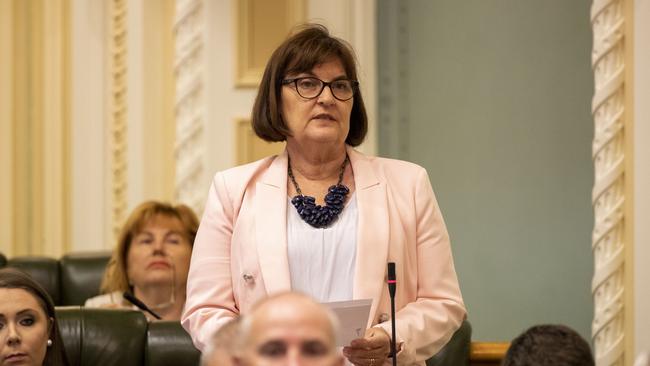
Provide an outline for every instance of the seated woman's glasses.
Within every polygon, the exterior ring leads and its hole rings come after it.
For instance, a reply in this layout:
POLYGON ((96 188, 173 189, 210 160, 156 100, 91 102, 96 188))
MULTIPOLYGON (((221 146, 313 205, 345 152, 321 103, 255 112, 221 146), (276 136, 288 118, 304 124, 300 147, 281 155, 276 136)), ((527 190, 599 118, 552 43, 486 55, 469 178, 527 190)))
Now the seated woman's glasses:
POLYGON ((300 77, 298 78, 286 79, 281 82, 284 85, 294 84, 295 89, 301 97, 308 99, 312 99, 317 97, 321 94, 325 87, 329 86, 332 93, 335 98, 341 101, 346 101, 352 98, 359 84, 357 80, 340 79, 329 82, 324 81, 314 77, 300 77))

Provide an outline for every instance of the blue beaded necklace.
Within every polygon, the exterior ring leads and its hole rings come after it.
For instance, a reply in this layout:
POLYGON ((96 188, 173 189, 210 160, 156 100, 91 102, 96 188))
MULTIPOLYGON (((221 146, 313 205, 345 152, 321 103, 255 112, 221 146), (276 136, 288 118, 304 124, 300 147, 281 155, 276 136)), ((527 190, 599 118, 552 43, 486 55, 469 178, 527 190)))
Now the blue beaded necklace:
POLYGON ((292 171, 290 158, 288 164, 288 174, 298 194, 292 198, 291 203, 293 204, 301 218, 311 226, 317 228, 324 228, 329 226, 332 222, 336 220, 343 209, 346 198, 349 192, 349 188, 342 184, 343 177, 349 158, 346 153, 345 159, 342 165, 337 184, 329 187, 328 192, 324 198, 325 206, 317 205, 313 196, 304 196, 296 181, 292 171))

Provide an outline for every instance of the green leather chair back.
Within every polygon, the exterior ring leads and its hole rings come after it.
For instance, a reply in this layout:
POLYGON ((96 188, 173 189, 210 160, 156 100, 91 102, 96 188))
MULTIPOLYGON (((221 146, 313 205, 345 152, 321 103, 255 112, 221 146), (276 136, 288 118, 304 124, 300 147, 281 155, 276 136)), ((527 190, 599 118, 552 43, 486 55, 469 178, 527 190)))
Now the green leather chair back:
POLYGON ((164 321, 149 323, 146 353, 146 365, 151 366, 175 366, 179 365, 188 366, 197 366, 200 362, 200 352, 195 348, 189 335, 182 327, 179 322, 164 321))
POLYGON ((0 253, 0 268, 4 267, 5 265, 6 267, 7 260, 4 254, 0 253))
MULTIPOLYGON (((83 305, 88 298, 98 295, 101 282, 107 264, 110 258, 111 252, 97 252, 93 253, 76 253, 65 255, 59 260, 47 257, 33 256, 14 257, 8 260, 6 265, 17 268, 27 273, 37 282, 43 286, 50 295, 56 306, 83 305)), ((0 258, 0 268, 3 266, 0 258)))
POLYGON ((469 366, 471 337, 472 331, 470 323, 466 320, 465 320, 454 334, 448 343, 433 357, 426 361, 426 366, 469 366))
POLYGON ((60 307, 56 309, 58 323, 71 366, 144 366, 148 323, 145 317, 140 311, 130 310, 89 309, 81 307, 76 306, 72 307, 60 307))
POLYGON ((52 298, 53 302, 56 304, 60 304, 60 292, 59 269, 59 265, 57 260, 52 258, 36 256, 26 256, 22 257, 15 257, 8 260, 7 266, 19 269, 27 273, 37 282, 45 288, 52 298))
POLYGON ((83 305, 87 299, 95 296, 99 294, 99 289, 104 273, 107 264, 110 258, 111 252, 100 252, 96 253, 76 253, 64 255, 59 261, 60 273, 60 300, 59 305, 83 305))

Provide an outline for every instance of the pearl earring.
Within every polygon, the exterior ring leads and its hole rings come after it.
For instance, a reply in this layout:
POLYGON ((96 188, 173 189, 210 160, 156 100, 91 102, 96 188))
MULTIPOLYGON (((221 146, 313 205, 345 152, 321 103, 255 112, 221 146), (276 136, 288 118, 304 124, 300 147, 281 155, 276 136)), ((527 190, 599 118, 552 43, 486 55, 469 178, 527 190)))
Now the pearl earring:
POLYGON ((48 339, 47 342, 47 346, 50 347, 52 346, 53 342, 51 339, 48 339))

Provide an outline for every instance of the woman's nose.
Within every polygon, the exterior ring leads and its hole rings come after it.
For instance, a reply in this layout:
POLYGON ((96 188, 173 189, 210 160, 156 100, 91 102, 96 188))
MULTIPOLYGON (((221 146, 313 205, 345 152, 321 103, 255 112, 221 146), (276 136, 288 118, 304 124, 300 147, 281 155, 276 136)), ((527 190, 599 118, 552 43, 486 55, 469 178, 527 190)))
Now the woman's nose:
POLYGON ((321 93, 318 97, 318 103, 323 104, 330 104, 330 105, 334 103, 335 99, 332 92, 331 85, 325 86, 321 93))
POLYGON ((18 332, 15 326, 10 324, 7 328, 7 344, 9 345, 16 344, 20 344, 21 340, 20 334, 18 332))
POLYGON ((165 249, 164 240, 154 240, 152 248, 153 246, 154 253, 159 254, 165 254, 165 249))

